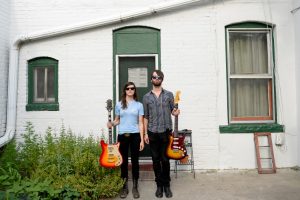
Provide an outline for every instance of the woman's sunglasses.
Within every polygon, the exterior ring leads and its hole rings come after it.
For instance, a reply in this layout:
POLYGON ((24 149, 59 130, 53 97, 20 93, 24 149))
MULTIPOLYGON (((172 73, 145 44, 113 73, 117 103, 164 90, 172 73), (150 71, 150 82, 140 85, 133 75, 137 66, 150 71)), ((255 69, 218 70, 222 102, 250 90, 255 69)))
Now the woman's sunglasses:
POLYGON ((135 90, 135 87, 127 87, 126 89, 127 91, 130 90, 135 90))

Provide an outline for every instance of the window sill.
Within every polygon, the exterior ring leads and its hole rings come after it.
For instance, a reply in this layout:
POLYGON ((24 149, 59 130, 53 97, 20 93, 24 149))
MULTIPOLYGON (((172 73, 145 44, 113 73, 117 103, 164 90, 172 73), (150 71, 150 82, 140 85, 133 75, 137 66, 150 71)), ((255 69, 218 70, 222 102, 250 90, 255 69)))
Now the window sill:
POLYGON ((36 104, 27 104, 26 107, 26 111, 59 111, 59 104, 57 103, 38 103, 40 104, 34 103, 36 104))
POLYGON ((284 132, 284 125, 277 124, 273 123, 274 124, 234 124, 224 125, 220 125, 219 128, 220 133, 247 133, 264 132, 270 132, 275 133, 284 132))

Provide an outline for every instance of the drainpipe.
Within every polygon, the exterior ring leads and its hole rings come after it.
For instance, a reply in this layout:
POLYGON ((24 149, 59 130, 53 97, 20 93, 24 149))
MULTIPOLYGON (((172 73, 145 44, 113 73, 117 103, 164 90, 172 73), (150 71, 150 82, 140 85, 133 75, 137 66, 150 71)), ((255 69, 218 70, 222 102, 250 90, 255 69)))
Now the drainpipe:
POLYGON ((7 117, 6 130, 4 136, 0 137, 0 148, 6 144, 13 139, 16 131, 16 116, 18 84, 19 60, 19 51, 22 44, 27 42, 50 38, 66 34, 78 32, 101 27, 112 24, 119 23, 126 21, 159 13, 174 9, 177 9, 198 2, 208 3, 212 1, 208 0, 179 0, 177 1, 167 2, 143 9, 119 15, 114 16, 109 18, 104 18, 97 21, 83 23, 72 26, 68 26, 57 29, 50 30, 37 33, 22 37, 20 37, 11 45, 10 49, 9 72, 8 89, 7 112, 7 117))
POLYGON ((9 54, 9 70, 8 85, 8 89, 7 110, 7 117, 6 130, 5 134, 1 137, 0 138, 0 147, 4 146, 6 144, 13 139, 15 133, 16 125, 16 110, 17 96, 18 74, 18 70, 19 50, 22 39, 19 39, 11 46, 9 54))

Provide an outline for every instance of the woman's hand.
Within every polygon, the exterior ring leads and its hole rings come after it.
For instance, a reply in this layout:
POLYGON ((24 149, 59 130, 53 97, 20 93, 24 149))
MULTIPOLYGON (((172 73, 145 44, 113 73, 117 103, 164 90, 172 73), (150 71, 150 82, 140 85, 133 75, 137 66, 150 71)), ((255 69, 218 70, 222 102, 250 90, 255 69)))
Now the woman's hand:
POLYGON ((109 129, 113 127, 113 123, 111 122, 107 122, 107 128, 109 128, 109 129))
POLYGON ((139 151, 142 151, 144 148, 144 141, 142 139, 140 143, 140 147, 139 151))

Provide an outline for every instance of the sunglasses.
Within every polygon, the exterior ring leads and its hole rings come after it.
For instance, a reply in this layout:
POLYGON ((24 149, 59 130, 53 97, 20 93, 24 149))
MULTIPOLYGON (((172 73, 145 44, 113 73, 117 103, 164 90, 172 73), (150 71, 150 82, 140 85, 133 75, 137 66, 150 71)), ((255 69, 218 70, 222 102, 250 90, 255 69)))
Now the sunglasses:
POLYGON ((158 76, 152 76, 152 79, 155 80, 162 80, 162 77, 158 76))
POLYGON ((135 90, 135 87, 127 87, 126 89, 127 91, 130 90, 135 90))

